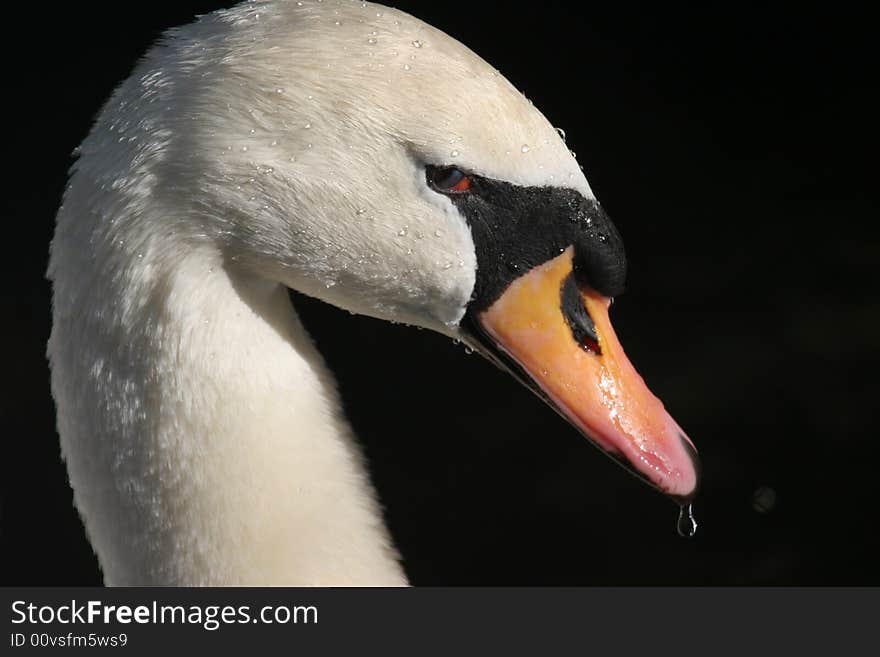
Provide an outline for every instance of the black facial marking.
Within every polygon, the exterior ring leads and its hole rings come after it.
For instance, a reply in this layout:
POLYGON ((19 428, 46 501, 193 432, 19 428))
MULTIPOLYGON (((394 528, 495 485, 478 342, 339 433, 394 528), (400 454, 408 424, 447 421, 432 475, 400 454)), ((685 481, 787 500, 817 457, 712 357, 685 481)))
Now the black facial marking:
POLYGON ((450 199, 469 222, 475 245, 478 268, 474 293, 467 312, 472 313, 483 311, 498 299, 511 282, 531 269, 554 258, 569 246, 574 246, 574 269, 578 284, 587 285, 607 296, 618 296, 624 289, 626 263, 622 241, 615 227, 595 200, 586 198, 575 190, 558 187, 525 187, 468 173, 471 184, 467 194, 449 194, 450 199))
POLYGON ((587 310, 573 275, 569 275, 565 280, 561 289, 561 308, 563 316, 570 327, 575 341, 585 349, 600 355, 601 351, 594 323, 587 310))

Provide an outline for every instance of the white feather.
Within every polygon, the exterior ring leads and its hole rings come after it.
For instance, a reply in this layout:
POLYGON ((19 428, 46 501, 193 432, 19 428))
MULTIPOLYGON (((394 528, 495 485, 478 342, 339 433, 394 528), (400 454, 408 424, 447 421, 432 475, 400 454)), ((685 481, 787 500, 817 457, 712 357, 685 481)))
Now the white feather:
POLYGON ((287 300, 285 285, 358 313, 422 326, 454 336, 475 284, 476 258, 468 225, 451 203, 425 185, 424 165, 445 163, 522 185, 564 185, 592 195, 581 171, 551 124, 495 70, 455 40, 406 14, 366 2, 249 2, 170 32, 112 95, 83 144, 58 216, 49 270, 54 287, 54 322, 48 350, 62 446, 78 507, 109 584, 404 584, 404 578, 331 379, 287 300))

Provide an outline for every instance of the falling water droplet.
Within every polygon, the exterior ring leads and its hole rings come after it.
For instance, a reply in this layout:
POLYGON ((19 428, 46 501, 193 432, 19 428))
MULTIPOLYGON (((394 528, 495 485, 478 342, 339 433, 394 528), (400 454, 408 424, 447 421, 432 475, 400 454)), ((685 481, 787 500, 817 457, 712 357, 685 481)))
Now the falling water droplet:
POLYGON ((678 517, 676 527, 678 534, 683 537, 690 538, 694 536, 696 532, 698 524, 694 517, 692 504, 681 505, 678 517))
POLYGON ((527 144, 523 144, 520 149, 522 153, 526 153, 530 151, 530 147, 527 144))

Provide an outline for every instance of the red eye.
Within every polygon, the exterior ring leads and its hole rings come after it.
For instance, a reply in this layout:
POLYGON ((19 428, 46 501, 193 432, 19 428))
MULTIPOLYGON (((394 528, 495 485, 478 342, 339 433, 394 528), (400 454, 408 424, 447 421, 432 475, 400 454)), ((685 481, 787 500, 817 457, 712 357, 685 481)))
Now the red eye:
POLYGON ((467 176, 463 176, 461 180, 457 184, 451 188, 451 192, 452 191, 460 192, 469 190, 471 186, 471 179, 467 176))
POLYGON ((452 167, 429 167, 427 171, 427 177, 430 184, 439 191, 446 193, 459 193, 468 191, 471 187, 472 183, 471 178, 459 169, 452 167))

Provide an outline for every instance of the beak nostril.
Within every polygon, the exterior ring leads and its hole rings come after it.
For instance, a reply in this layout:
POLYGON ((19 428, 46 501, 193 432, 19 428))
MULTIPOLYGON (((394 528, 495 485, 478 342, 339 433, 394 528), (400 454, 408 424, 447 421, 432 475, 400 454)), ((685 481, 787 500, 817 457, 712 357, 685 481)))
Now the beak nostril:
POLYGON ((582 336, 579 341, 582 347, 591 352, 597 355, 601 355, 601 349, 597 340, 593 340, 588 336, 582 336))
POLYGON ((573 274, 569 274, 564 280, 561 290, 560 307, 563 315, 571 330, 575 341, 584 349, 598 355, 602 353, 595 325, 585 306, 573 274))

